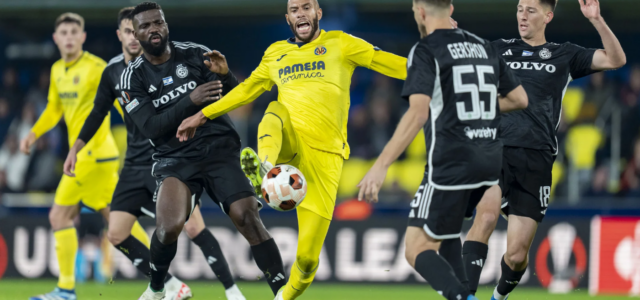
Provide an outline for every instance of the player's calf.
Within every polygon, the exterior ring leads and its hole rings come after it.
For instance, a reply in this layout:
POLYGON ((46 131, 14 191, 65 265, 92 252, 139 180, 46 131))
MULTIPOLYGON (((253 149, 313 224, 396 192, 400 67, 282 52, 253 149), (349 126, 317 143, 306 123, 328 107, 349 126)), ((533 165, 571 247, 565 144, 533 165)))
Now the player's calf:
POLYGON ((251 250, 255 260, 259 268, 265 275, 268 283, 271 288, 274 295, 276 295, 279 289, 287 282, 284 270, 284 267, 279 250, 274 240, 263 225, 258 212, 258 205, 255 197, 247 197, 234 202, 230 206, 229 215, 236 227, 247 240, 251 246, 251 250))
POLYGON ((440 247, 441 242, 430 237, 422 230, 422 228, 411 226, 407 228, 406 239, 406 246, 405 255, 407 260, 421 276, 429 282, 433 288, 449 300, 474 299, 465 285, 460 282, 454 273, 451 267, 444 258, 437 253, 440 247))
POLYGON ((502 274, 498 282, 498 285, 494 291, 493 298, 497 300, 505 300, 509 295, 517 286, 525 273, 528 263, 528 253, 537 228, 537 222, 530 218, 511 214, 509 217, 509 222, 507 236, 507 251, 501 261, 502 274))

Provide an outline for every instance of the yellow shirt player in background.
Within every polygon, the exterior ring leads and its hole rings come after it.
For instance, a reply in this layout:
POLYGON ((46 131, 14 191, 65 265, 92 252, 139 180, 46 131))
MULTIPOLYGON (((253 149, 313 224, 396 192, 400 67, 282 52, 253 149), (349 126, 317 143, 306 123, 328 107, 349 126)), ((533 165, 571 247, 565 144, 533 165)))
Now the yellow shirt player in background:
MULTIPOLYGON (((78 244, 77 236, 73 221, 80 209, 78 204, 82 201, 84 205, 103 214, 107 219, 109 211, 108 207, 118 179, 119 155, 114 139, 110 130, 110 118, 106 118, 95 136, 78 155, 76 178, 63 175, 56 192, 54 203, 49 216, 56 243, 56 252, 60 273, 57 287, 52 293, 29 298, 33 300, 60 299, 75 300, 75 261, 78 244)), ((45 133, 57 125, 63 115, 68 129, 69 147, 73 145, 86 119, 93 107, 93 103, 103 70, 107 64, 101 59, 81 49, 86 37, 84 30, 84 18, 74 13, 64 13, 56 19, 53 37, 63 58, 52 64, 48 103, 45 110, 28 135, 21 143, 21 151, 28 154, 35 141, 45 133)))
MULTIPOLYGON (((322 13, 317 0, 289 0, 286 18, 296 38, 274 43, 267 49, 260 64, 250 77, 216 103, 210 105, 197 114, 183 121, 178 131, 178 137, 182 140, 188 139, 207 118, 213 119, 254 100, 277 84, 279 93, 278 102, 271 102, 258 128, 258 155, 250 148, 244 149, 241 157, 243 169, 256 188, 256 194, 261 195, 260 188, 263 176, 275 165, 285 163, 298 167, 305 176, 308 184, 307 196, 297 209, 299 228, 299 236, 296 261, 291 270, 290 280, 278 294, 275 299, 294 299, 301 295, 312 282, 319 263, 319 256, 333 213, 344 159, 348 159, 350 151, 347 142, 347 123, 350 104, 350 92, 351 78, 355 68, 359 66, 368 68, 388 76, 400 79, 406 79, 406 59, 380 50, 363 40, 340 31, 325 32, 318 28, 322 13)), ((271 276, 283 278, 284 274, 271 276)))

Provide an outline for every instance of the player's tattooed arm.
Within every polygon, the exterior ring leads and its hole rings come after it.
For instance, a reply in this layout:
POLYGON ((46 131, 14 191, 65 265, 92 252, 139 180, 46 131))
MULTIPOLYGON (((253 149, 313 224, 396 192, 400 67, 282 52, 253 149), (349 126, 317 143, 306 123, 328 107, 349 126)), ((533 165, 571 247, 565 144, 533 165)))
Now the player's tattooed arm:
POLYGON ((388 169, 391 165, 406 149, 415 138, 428 120, 430 113, 428 108, 432 97, 422 94, 414 94, 409 97, 410 107, 400 121, 396 130, 390 141, 389 141, 372 167, 358 185, 360 189, 358 196, 359 201, 365 200, 368 202, 378 202, 378 193, 385 179, 388 169))
POLYGON ((619 41, 604 20, 600 13, 600 5, 598 0, 579 0, 582 13, 594 26, 601 37, 604 49, 598 50, 594 53, 591 69, 596 70, 608 70, 620 68, 626 64, 626 56, 619 41))

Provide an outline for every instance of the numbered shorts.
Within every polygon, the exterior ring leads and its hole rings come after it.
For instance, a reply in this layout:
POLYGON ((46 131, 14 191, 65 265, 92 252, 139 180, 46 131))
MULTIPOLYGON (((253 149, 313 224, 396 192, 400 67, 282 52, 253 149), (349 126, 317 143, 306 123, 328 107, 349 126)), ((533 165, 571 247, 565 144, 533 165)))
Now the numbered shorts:
MULTIPOLYGON (((157 184, 156 195, 165 179, 170 177, 174 177, 186 184, 192 192, 192 209, 198 201, 198 197, 206 190, 209 195, 216 204, 220 206, 223 211, 228 214, 232 203, 244 198, 251 197, 255 197, 254 189, 249 180, 243 172, 240 166, 239 148, 238 151, 230 151, 227 153, 220 152, 206 157, 200 160, 173 158, 159 158, 153 166, 153 173, 157 184)), ((260 209, 262 206, 261 202, 256 200, 260 209)))
POLYGON ((439 190, 428 184, 428 176, 426 172, 423 181, 410 205, 411 207, 409 218, 408 226, 419 227, 423 229, 430 237, 439 240, 459 238, 462 230, 464 219, 472 216, 475 208, 482 198, 485 191, 490 187, 484 186, 475 189, 459 190, 439 190))
POLYGON ((538 222, 542 221, 546 213, 550 195, 552 179, 552 170, 555 157, 550 151, 528 149, 526 148, 504 147, 503 152, 503 165, 501 177, 499 182, 503 196, 502 211, 505 216, 512 214, 514 215, 528 217, 538 222))
POLYGON ((54 203, 63 206, 74 206, 81 202, 90 209, 97 211, 104 209, 110 204, 118 179, 118 175, 119 161, 117 157, 112 159, 89 161, 78 161, 76 164, 76 177, 71 177, 63 175, 56 192, 54 203))

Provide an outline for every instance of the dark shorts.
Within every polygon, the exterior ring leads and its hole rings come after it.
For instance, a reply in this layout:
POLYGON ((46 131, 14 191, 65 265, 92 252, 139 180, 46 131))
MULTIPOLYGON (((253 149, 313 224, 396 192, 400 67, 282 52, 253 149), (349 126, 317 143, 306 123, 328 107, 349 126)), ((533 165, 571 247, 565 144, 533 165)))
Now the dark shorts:
POLYGON ((219 153, 199 160, 172 158, 159 158, 153 166, 153 171, 157 184, 156 192, 159 189, 165 178, 174 177, 187 185, 191 191, 192 195, 200 195, 205 189, 216 204, 218 204, 227 215, 229 211, 230 205, 234 202, 247 197, 255 197, 254 190, 250 182, 241 169, 240 164, 239 152, 235 153, 219 153))
POLYGON ((153 197, 156 189, 156 181, 151 172, 151 167, 133 167, 125 166, 122 170, 119 180, 114 193, 111 205, 111 211, 121 211, 129 213, 137 217, 146 215, 155 219, 156 204, 153 197))
POLYGON ((482 198, 485 191, 490 187, 484 186, 475 189, 457 190, 439 190, 428 184, 428 177, 425 172, 425 176, 411 204, 411 208, 408 226, 420 227, 432 238, 440 240, 458 238, 460 237, 464 219, 472 216, 475 208, 482 198))
POLYGON ((528 217, 538 222, 542 221, 546 213, 549 201, 552 179, 552 170, 555 157, 550 151, 528 149, 526 148, 504 147, 503 154, 503 165, 501 178, 499 184, 502 190, 503 199, 502 208, 503 214, 507 216, 511 214, 521 216, 528 217))

